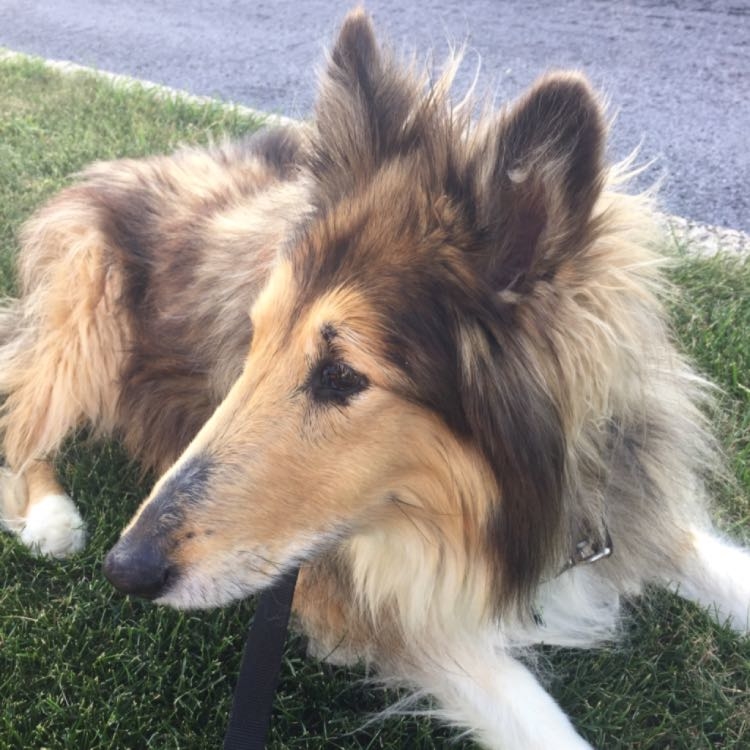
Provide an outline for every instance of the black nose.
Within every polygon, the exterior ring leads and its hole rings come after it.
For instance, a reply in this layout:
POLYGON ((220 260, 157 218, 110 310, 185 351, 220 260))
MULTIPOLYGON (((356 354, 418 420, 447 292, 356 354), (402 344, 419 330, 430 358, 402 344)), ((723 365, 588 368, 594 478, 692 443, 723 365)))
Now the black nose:
POLYGON ((108 553, 103 564, 103 573, 113 586, 124 593, 150 599, 157 598, 165 589, 171 573, 167 560, 156 543, 129 539, 126 534, 108 553))

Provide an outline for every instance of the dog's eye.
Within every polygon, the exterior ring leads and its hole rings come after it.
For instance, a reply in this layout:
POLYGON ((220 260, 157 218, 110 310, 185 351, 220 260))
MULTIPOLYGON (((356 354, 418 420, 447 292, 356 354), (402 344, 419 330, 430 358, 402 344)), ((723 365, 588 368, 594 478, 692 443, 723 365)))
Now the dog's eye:
POLYGON ((330 362, 322 365, 318 371, 318 377, 313 380, 313 394, 320 401, 332 400, 340 402, 345 402, 353 395, 365 389, 368 384, 367 379, 347 364, 340 362, 330 362))

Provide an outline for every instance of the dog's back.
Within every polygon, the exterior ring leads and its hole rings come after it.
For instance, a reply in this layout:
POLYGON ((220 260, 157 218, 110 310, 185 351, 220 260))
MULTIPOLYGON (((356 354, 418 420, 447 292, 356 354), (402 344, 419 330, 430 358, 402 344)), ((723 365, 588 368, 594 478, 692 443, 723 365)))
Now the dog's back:
POLYGON ((219 403, 240 372, 252 333, 247 316, 277 251, 306 209, 305 187, 297 179, 297 163, 303 135, 302 129, 274 128, 237 142, 207 148, 183 148, 172 155, 96 163, 25 225, 18 262, 21 300, 6 300, 0 319, 0 393, 10 393, 4 417, 11 454, 5 457, 16 467, 51 448, 44 436, 88 421, 108 432, 116 431, 145 465, 161 469, 173 461, 219 403), (61 392, 74 394, 63 411, 53 406, 58 401, 45 385, 51 377, 45 368, 54 368, 61 392), (39 427, 32 416, 19 414, 32 401, 37 419, 57 410, 55 426, 39 427))

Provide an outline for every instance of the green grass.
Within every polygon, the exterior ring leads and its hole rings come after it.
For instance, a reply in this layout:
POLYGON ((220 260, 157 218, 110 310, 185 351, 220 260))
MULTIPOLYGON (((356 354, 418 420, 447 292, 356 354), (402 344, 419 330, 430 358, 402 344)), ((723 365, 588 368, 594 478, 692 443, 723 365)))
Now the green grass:
MULTIPOLYGON (((63 483, 79 503, 92 535, 85 553, 64 563, 33 559, 10 536, 0 535, 0 748, 219 748, 252 604, 246 602, 220 611, 184 614, 121 597, 101 578, 100 561, 147 489, 116 445, 96 446, 81 440, 70 442, 59 464, 63 483)), ((633 611, 625 641, 615 649, 594 653, 558 652, 541 654, 542 663, 551 667, 550 689, 584 734, 597 746, 612 748, 750 748, 750 645, 711 623, 705 614, 666 594, 656 594, 633 611)), ((13 288, 12 260, 19 224, 73 173, 92 160, 169 150, 179 142, 204 142, 214 136, 251 131, 257 124, 226 108, 168 101, 137 89, 125 91, 85 76, 62 77, 32 62, 2 62, 0 74, 0 286, 7 291, 13 288)), ((736 481, 720 489, 721 524, 741 536, 750 523, 750 264, 726 259, 700 260, 685 257, 672 273, 682 293, 673 301, 674 319, 682 341, 701 369, 725 389, 720 429, 736 481)), ((384 708, 393 696, 361 683, 362 674, 304 660, 300 641, 289 643, 272 727, 274 748, 399 748, 472 747, 424 718, 398 718, 362 728, 369 715, 384 708)))

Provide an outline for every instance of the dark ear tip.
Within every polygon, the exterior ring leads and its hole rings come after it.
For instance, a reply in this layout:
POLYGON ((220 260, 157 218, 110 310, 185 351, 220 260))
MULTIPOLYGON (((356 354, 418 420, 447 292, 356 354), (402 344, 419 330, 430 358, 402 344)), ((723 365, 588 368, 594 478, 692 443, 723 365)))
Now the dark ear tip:
POLYGON ((347 14, 343 22, 333 49, 333 58, 336 63, 343 64, 347 61, 363 57, 372 57, 377 53, 377 47, 372 22, 369 15, 362 6, 358 6, 347 14))
POLYGON ((582 72, 577 70, 561 69, 553 69, 540 76, 534 87, 545 87, 549 86, 556 87, 563 91, 567 90, 573 94, 594 97, 594 89, 587 76, 582 72))
POLYGON ((605 107, 588 78, 582 73, 575 71, 551 71, 537 80, 528 95, 528 100, 536 100, 539 113, 548 111, 562 117, 577 117, 578 121, 586 120, 592 125, 597 124, 603 132, 605 128, 605 107))
POLYGON ((603 168, 605 145, 608 128, 604 106, 595 90, 583 74, 569 71, 555 71, 547 74, 538 80, 515 109, 515 131, 520 143, 525 143, 527 148, 536 144, 542 147, 547 157, 558 157, 569 164, 569 180, 568 187, 574 195, 580 190, 590 190, 603 168))
POLYGON ((343 23, 342 28, 352 25, 353 26, 364 24, 365 26, 370 27, 371 23, 370 17, 363 5, 360 4, 350 10, 346 15, 343 23))

